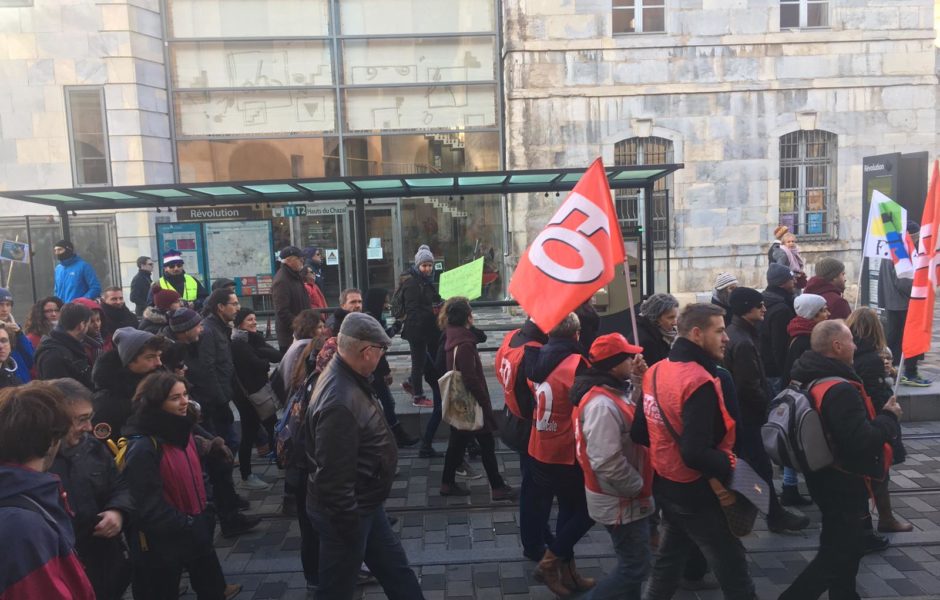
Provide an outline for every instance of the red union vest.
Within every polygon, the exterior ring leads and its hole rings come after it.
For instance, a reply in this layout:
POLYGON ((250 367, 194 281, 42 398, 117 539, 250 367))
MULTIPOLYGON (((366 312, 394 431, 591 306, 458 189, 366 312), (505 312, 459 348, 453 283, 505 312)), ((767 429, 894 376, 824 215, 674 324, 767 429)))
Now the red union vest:
POLYGON ((518 347, 510 347, 511 340, 522 330, 518 329, 506 335, 495 356, 495 366, 498 380, 503 389, 506 405, 512 414, 521 419, 532 420, 532 414, 523 415, 516 397, 515 387, 519 376, 519 371, 524 355, 526 347, 542 347, 541 343, 534 341, 530 341, 518 347))
POLYGON ((644 409, 648 424, 652 467, 662 478, 681 483, 690 483, 702 477, 702 473, 686 466, 681 456, 677 441, 672 436, 664 424, 662 415, 653 396, 654 380, 656 384, 659 404, 673 430, 681 436, 683 426, 681 414, 683 405, 698 388, 708 383, 714 386, 719 402, 719 407, 726 431, 717 448, 731 455, 735 440, 735 422, 726 410, 719 379, 710 375, 700 364, 693 362, 675 362, 665 358, 651 367, 644 376, 644 409))
POLYGON ((529 381, 536 401, 535 413, 528 447, 529 455, 542 463, 574 465, 576 460, 574 430, 572 420, 572 406, 569 395, 578 366, 585 360, 580 354, 572 354, 560 362, 544 381, 539 384, 529 381))
MULTIPOLYGON (((604 386, 595 386, 585 394, 578 406, 574 407, 573 418, 575 427, 576 449, 576 456, 584 474, 585 486, 588 490, 599 494, 610 495, 602 490, 596 475, 591 466, 587 451, 587 445, 583 437, 581 419, 581 413, 599 396, 610 398, 621 413, 629 431, 633 422, 636 406, 621 395, 604 386)), ((651 497, 652 493, 652 467, 648 449, 639 445, 635 445, 637 464, 628 456, 629 461, 642 477, 644 483, 640 493, 636 498, 643 499, 651 497)))
MULTIPOLYGON (((867 414, 870 420, 875 418, 876 414, 872 401, 861 383, 852 380, 844 379, 826 381, 816 385, 811 388, 810 393, 816 409, 822 415, 822 402, 827 392, 833 387, 841 383, 847 383, 853 386, 858 392, 863 399, 867 414)), ((884 480, 893 461, 893 449, 890 444, 886 442, 883 445, 882 453, 883 471, 878 481, 884 480)))

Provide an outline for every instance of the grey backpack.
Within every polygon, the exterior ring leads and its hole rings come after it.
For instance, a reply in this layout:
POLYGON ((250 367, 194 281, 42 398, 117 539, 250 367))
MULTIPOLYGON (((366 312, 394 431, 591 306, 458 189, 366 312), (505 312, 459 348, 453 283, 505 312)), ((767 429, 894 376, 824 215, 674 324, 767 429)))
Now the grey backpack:
POLYGON ((833 381, 845 381, 838 377, 825 377, 813 381, 807 386, 803 388, 799 382, 793 382, 771 401, 767 421, 761 428, 761 434, 764 447, 770 458, 778 465, 792 468, 800 472, 815 472, 830 466, 836 461, 833 454, 819 414, 810 395, 810 390, 817 384, 833 381))

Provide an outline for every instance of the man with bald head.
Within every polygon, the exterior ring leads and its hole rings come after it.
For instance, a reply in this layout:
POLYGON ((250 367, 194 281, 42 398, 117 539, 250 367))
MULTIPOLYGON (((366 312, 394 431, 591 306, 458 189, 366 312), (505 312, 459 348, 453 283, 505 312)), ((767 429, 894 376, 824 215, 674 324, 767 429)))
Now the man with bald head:
POLYGON ((830 598, 858 598, 855 580, 865 545, 868 504, 867 478, 882 479, 891 463, 890 441, 899 435, 900 406, 893 395, 878 414, 852 366, 855 347, 852 335, 842 320, 820 322, 811 333, 811 350, 805 352, 794 364, 791 374, 793 380, 808 384, 822 378, 830 378, 811 386, 810 394, 821 415, 824 430, 829 434, 836 465, 818 471, 804 473, 810 493, 822 512, 822 527, 819 553, 781 596, 779 600, 801 600, 818 597, 828 589, 830 598))

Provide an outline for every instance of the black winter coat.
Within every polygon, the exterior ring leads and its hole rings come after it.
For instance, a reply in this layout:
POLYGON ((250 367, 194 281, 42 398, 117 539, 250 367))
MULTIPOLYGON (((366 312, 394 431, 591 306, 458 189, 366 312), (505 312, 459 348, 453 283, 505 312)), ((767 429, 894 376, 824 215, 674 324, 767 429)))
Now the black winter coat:
POLYGON ((152 286, 152 273, 139 269, 138 273, 133 278, 131 284, 131 292, 129 298, 131 302, 135 305, 135 312, 138 317, 142 316, 147 304, 148 295, 152 286))
POLYGON ((401 282, 403 303, 405 312, 404 324, 401 336, 406 340, 437 339, 440 333, 438 328, 433 307, 443 301, 435 289, 431 280, 412 269, 411 273, 401 282))
POLYGON ((22 382, 16 373, 16 370, 13 366, 13 360, 8 359, 5 364, 0 365, 0 389, 7 387, 11 387, 21 385, 22 382))
POLYGON ((98 521, 97 515, 106 510, 118 510, 122 513, 126 528, 135 512, 129 489, 123 476, 116 468, 113 454, 104 443, 86 434, 76 446, 70 448, 63 443, 54 459, 49 471, 58 475, 67 494, 69 504, 74 514, 72 521, 76 537, 76 548, 83 559, 90 553, 103 553, 107 556, 114 556, 109 546, 113 544, 121 545, 119 538, 102 538, 92 536, 98 521))
POLYGON ((210 396, 204 396, 207 403, 203 405, 203 418, 217 420, 221 423, 231 424, 235 420, 229 404, 233 397, 235 369, 232 356, 231 343, 232 329, 216 315, 210 315, 203 320, 204 329, 199 341, 198 352, 201 364, 205 367, 204 377, 207 385, 218 392, 210 396))
POLYGON ((810 349, 810 335, 805 335, 801 334, 790 339, 784 369, 784 386, 788 385, 793 378, 792 373, 792 368, 795 363, 803 353, 810 349))
MULTIPOLYGON (((241 385, 249 394, 259 391, 268 381, 268 375, 271 363, 279 362, 281 357, 279 351, 267 344, 262 334, 255 332, 249 332, 236 329, 233 333, 231 348, 233 361, 237 378, 241 385)), ((241 390, 236 385, 235 394, 241 394, 241 390)))
POLYGON ((168 326, 168 320, 166 314, 151 306, 147 306, 144 311, 143 316, 137 328, 150 333, 156 334, 168 326))
MULTIPOLYGON (((884 362, 879 352, 870 341, 862 339, 855 339, 857 348, 854 357, 853 368, 860 378, 866 391, 871 398, 875 411, 880 411, 893 394, 893 389, 884 366, 884 362)), ((901 432, 892 444, 894 453, 893 463, 898 464, 904 461, 906 457, 906 450, 901 440, 901 432)))
MULTIPOLYGON (((870 419, 862 398, 856 388, 847 382, 834 385, 823 398, 821 414, 824 428, 831 440, 833 452, 841 469, 830 468, 816 473, 824 473, 833 479, 854 477, 858 475, 881 477, 883 472, 882 449, 884 443, 893 441, 899 436, 900 428, 897 418, 891 413, 881 410, 874 419, 870 419)), ((860 378, 851 366, 809 350, 802 355, 793 366, 792 374, 794 379, 807 382, 824 377, 836 376, 862 383, 860 378)))
POLYGON ((46 380, 67 377, 77 380, 91 390, 95 390, 92 379, 92 369, 82 343, 57 326, 47 335, 43 337, 34 358, 35 366, 38 379, 46 380))
POLYGON ((322 372, 307 409, 304 430, 309 474, 307 484, 307 508, 330 516, 340 529, 358 540, 359 517, 381 505, 390 493, 397 463, 398 451, 394 436, 386 420, 381 406, 373 394, 370 381, 349 367, 338 352, 322 372))
POLYGON ((272 284, 272 299, 274 306, 277 341, 280 348, 284 350, 290 346, 293 340, 293 331, 292 326, 293 320, 302 310, 310 308, 310 299, 300 273, 283 264, 275 275, 272 284))
POLYGON ((660 361, 667 358, 670 352, 670 344, 664 339, 659 327, 653 322, 643 315, 636 315, 639 341, 634 341, 632 331, 629 332, 627 336, 630 341, 643 347, 643 357, 649 367, 660 361))
POLYGON ((725 353, 724 365, 731 373, 734 379, 740 413, 739 426, 751 429, 758 429, 765 423, 770 399, 768 393, 767 382, 759 348, 759 336, 757 328, 739 316, 735 316, 727 330, 729 341, 725 353))
POLYGON ((103 339, 110 341, 115 331, 120 328, 125 327, 139 328, 140 319, 125 306, 117 308, 107 304, 102 303, 101 307, 103 315, 101 334, 103 339))
POLYGON ((765 372, 767 377, 780 377, 784 375, 789 339, 787 328, 790 322, 796 315, 793 306, 793 295, 782 288, 775 286, 768 286, 763 293, 764 302, 767 309, 763 322, 760 328, 760 350, 765 372))
POLYGON ((117 441, 126 422, 133 412, 132 400, 136 391, 137 385, 143 380, 146 375, 135 374, 123 366, 118 351, 114 349, 107 352, 100 357, 96 363, 93 373, 93 379, 96 391, 93 399, 94 411, 94 423, 108 423, 111 427, 111 439, 117 441))

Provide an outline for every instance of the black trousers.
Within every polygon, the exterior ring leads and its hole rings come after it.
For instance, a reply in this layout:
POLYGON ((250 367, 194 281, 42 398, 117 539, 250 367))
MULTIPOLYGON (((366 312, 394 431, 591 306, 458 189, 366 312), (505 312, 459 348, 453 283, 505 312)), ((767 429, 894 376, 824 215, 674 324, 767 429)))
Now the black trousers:
POLYGON ((451 427, 449 443, 446 451, 442 479, 442 484, 455 484, 455 475, 457 468, 461 465, 467 445, 472 439, 476 439, 481 449, 481 461, 492 489, 504 488, 505 484, 498 470, 498 464, 495 454, 495 440, 492 433, 488 431, 464 431, 451 427))
POLYGON ((238 450, 239 464, 239 470, 243 481, 252 473, 251 460, 251 455, 253 447, 258 439, 259 427, 264 427, 268 437, 268 443, 273 446, 275 440, 274 433, 274 427, 276 423, 276 416, 273 415, 264 421, 260 420, 256 411, 250 401, 241 394, 236 392, 235 401, 241 420, 241 438, 238 450))
MULTIPOLYGON (((887 343, 893 354, 893 365, 898 366, 901 356, 901 349, 903 337, 903 332, 908 311, 885 310, 886 320, 886 331, 887 343)), ((919 361, 923 359, 924 355, 919 355, 912 357, 905 357, 903 375, 911 377, 916 376, 919 361)))
POLYGON ((180 578, 184 569, 189 573, 190 585, 199 600, 223 600, 226 583, 216 552, 213 548, 211 552, 203 553, 198 556, 177 561, 175 565, 164 565, 156 566, 145 563, 135 565, 132 588, 134 600, 176 600, 179 596, 180 578))
POLYGON ((820 536, 820 545, 817 555, 782 595, 779 600, 815 600, 828 590, 830 600, 856 600, 860 598, 856 590, 856 578, 862 556, 863 538, 866 534, 866 523, 869 519, 867 490, 861 477, 851 477, 827 469, 822 471, 805 475, 810 494, 822 512, 822 528, 820 536))
POLYGON ((319 536, 313 527, 308 514, 306 505, 307 493, 307 479, 308 473, 305 469, 300 472, 300 482, 294 490, 297 513, 297 518, 301 536, 301 542, 300 557, 305 578, 308 585, 317 585, 319 581, 319 536))

